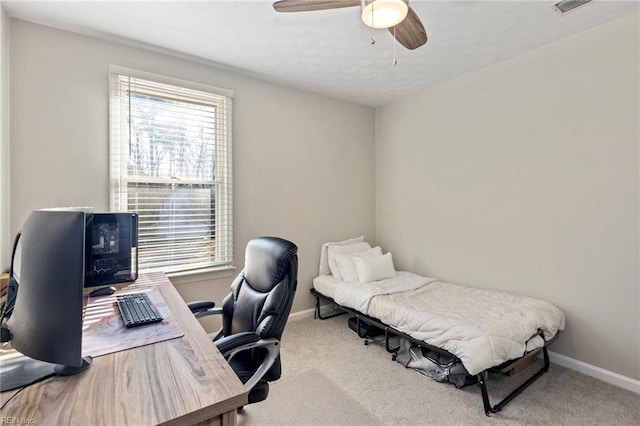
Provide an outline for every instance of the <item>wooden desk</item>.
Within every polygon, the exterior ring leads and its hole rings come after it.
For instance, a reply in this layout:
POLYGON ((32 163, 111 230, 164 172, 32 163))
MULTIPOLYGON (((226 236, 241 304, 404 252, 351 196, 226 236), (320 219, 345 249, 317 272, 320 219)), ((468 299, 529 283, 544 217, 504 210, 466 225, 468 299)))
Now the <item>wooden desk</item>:
POLYGON ((14 423, 40 425, 150 425, 154 424, 187 425, 201 423, 219 425, 233 425, 237 424, 236 409, 247 403, 247 395, 240 381, 192 314, 169 280, 161 273, 142 275, 133 286, 156 284, 184 333, 182 337, 94 358, 92 366, 85 372, 69 377, 54 377, 22 389, 0 393, 0 405, 13 397, 0 412, 0 418, 12 418, 14 423))
POLYGON ((0 297, 4 297, 7 291, 7 288, 9 280, 9 273, 4 273, 0 274, 0 297))

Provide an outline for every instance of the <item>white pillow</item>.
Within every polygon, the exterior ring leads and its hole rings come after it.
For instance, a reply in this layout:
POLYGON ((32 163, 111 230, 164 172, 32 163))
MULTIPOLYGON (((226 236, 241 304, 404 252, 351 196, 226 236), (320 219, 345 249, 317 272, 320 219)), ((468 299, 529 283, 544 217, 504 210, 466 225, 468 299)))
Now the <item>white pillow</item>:
POLYGON ((339 254, 351 254, 367 250, 371 248, 370 244, 366 242, 359 242, 354 244, 344 245, 330 245, 328 248, 328 261, 330 270, 332 275, 337 279, 342 280, 342 276, 335 258, 339 254))
POLYGON ((369 258, 354 257, 354 262, 358 277, 358 281, 361 283, 366 283, 374 281, 378 281, 387 278, 395 277, 395 269, 394 267, 391 253, 383 254, 385 255, 369 258))
POLYGON ((319 275, 327 275, 331 274, 328 261, 328 247, 331 245, 344 245, 351 244, 364 241, 364 236, 358 236, 360 237, 353 238, 339 242, 330 242, 323 244, 321 249, 319 269, 319 275))
POLYGON ((336 254, 336 261, 340 273, 344 281, 353 282, 358 282, 358 277, 354 262, 354 257, 369 258, 383 255, 380 246, 363 251, 351 254, 336 254))

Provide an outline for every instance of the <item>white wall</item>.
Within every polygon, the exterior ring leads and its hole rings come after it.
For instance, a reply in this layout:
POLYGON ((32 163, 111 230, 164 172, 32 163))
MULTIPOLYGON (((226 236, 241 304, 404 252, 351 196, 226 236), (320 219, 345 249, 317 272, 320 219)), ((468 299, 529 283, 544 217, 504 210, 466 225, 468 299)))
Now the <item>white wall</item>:
MULTIPOLYGON (((359 234, 374 238, 374 109, 258 81, 205 65, 150 51, 103 41, 18 20, 11 19, 11 137, 11 230, 16 232, 30 210, 38 207, 68 205, 93 205, 97 211, 108 209, 108 66, 113 64, 234 90, 234 212, 236 265, 242 267, 246 242, 257 235, 273 235, 292 240, 299 246, 299 285, 293 311, 312 307, 311 280, 317 275, 320 246, 323 242, 359 234)), ((210 275, 176 279, 178 289, 186 300, 209 298, 220 301, 228 292, 231 276, 212 281, 210 275)))
POLYGON ((9 130, 9 25, 9 18, 1 4, 0 7, 0 272, 7 270, 10 262, 10 255, 12 240, 9 233, 9 130))
POLYGON ((438 86, 377 110, 376 117, 376 231, 378 243, 393 252, 398 266, 447 281, 547 299, 567 314, 567 329, 552 346, 554 352, 636 379, 640 379, 639 210, 639 36, 637 14, 438 86))

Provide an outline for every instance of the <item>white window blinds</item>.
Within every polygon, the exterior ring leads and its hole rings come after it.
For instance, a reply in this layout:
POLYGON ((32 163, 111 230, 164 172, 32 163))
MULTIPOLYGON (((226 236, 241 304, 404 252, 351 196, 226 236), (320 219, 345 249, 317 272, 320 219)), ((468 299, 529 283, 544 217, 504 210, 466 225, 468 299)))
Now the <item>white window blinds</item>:
POLYGON ((112 67, 110 71, 111 206, 114 211, 133 211, 139 214, 139 259, 140 269, 175 272, 229 265, 233 261, 232 220, 232 183, 231 92, 121 68, 112 67))

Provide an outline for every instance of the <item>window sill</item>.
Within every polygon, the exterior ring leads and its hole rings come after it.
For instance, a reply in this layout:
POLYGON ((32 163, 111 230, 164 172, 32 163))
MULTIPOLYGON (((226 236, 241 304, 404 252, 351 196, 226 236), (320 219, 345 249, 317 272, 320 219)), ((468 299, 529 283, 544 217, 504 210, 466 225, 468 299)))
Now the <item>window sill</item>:
POLYGON ((166 274, 173 284, 181 284, 205 281, 209 281, 213 279, 218 279, 230 277, 236 272, 236 266, 226 266, 224 267, 219 267, 205 268, 196 270, 179 272, 174 272, 166 274))

